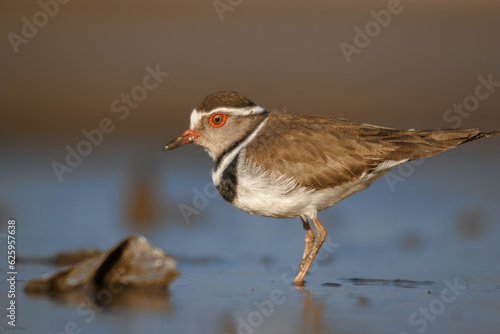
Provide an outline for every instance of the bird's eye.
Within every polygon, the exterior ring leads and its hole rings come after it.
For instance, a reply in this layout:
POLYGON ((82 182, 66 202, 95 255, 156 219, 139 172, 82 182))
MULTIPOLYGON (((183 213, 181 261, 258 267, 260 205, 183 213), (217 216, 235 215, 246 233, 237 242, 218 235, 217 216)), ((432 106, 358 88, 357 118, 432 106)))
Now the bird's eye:
POLYGON ((212 115, 211 116, 209 120, 210 125, 211 125, 214 127, 219 127, 223 125, 225 123, 226 119, 226 115, 225 115, 221 113, 216 113, 212 115))

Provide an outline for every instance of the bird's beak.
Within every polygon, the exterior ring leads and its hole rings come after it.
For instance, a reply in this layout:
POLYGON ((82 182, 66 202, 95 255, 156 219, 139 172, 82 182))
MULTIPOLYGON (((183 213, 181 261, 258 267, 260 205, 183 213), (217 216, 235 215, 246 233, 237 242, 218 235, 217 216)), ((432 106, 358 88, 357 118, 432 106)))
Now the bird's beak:
POLYGON ((174 140, 170 142, 164 147, 163 151, 166 151, 174 149, 185 144, 187 144, 193 142, 195 138, 199 137, 199 134, 190 129, 186 131, 180 136, 174 140))

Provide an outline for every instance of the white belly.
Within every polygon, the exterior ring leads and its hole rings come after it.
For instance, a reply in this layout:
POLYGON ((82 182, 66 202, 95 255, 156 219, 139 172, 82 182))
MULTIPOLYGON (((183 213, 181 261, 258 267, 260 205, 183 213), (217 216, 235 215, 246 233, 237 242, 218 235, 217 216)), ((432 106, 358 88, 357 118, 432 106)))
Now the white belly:
POLYGON ((379 177, 383 175, 393 167, 405 161, 387 164, 374 172, 363 176, 352 182, 337 187, 320 190, 311 190, 299 185, 292 179, 285 175, 277 177, 257 166, 248 162, 242 157, 239 162, 238 171, 238 182, 235 200, 232 204, 239 209, 249 213, 279 218, 304 217, 311 218, 316 217, 317 213, 358 192, 367 188, 379 177))

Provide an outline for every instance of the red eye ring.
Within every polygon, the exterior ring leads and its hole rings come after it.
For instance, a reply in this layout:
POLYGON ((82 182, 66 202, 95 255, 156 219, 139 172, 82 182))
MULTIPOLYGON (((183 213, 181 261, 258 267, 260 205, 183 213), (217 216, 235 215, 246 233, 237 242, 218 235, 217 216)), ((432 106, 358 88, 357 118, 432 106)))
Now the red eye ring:
POLYGON ((210 118, 209 120, 209 124, 214 127, 219 127, 223 125, 225 123, 226 119, 226 115, 222 113, 214 113, 210 118))

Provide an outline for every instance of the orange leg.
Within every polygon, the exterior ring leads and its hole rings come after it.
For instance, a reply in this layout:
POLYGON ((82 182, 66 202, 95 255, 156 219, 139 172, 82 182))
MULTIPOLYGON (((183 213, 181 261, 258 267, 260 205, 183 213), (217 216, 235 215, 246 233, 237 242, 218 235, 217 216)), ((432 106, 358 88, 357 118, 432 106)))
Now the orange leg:
POLYGON ((299 271, 300 271, 304 264, 307 257, 311 251, 315 238, 315 236, 313 232, 307 219, 301 218, 305 232, 305 237, 304 242, 305 240, 305 246, 303 256, 301 262, 299 266, 299 271))
MULTIPOLYGON (((319 251, 325 239, 327 234, 326 230, 315 216, 312 220, 315 226, 316 234, 312 246, 309 250, 308 254, 306 254, 308 247, 306 241, 306 245, 303 259, 299 268, 299 271, 293 283, 296 285, 300 286, 304 284, 304 278, 312 262, 319 251)), ((307 241, 309 231, 306 228, 306 239, 307 241)), ((309 232, 312 234, 312 231, 309 232)), ((309 226, 309 224, 306 225, 309 226)))

